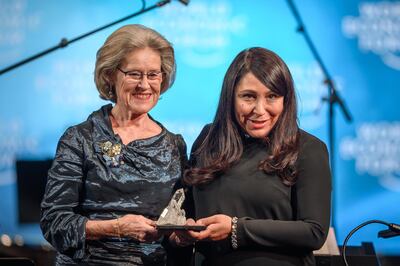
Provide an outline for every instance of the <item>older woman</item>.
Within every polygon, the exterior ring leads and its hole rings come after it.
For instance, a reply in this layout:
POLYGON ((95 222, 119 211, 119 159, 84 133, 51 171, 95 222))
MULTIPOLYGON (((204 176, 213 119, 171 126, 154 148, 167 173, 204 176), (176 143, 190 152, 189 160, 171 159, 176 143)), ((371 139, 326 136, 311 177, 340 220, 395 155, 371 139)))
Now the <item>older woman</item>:
POLYGON ((48 181, 42 205, 41 227, 45 237, 58 251, 56 265, 86 264, 92 265, 165 265, 165 251, 161 245, 154 221, 168 203, 172 191, 179 182, 186 159, 186 146, 182 137, 171 133, 161 124, 152 118, 148 113, 157 103, 159 98, 173 83, 175 72, 174 50, 169 42, 162 36, 153 30, 140 25, 127 25, 112 33, 97 53, 95 72, 95 82, 101 98, 108 100, 116 104, 106 105, 91 114, 85 122, 67 129, 59 142, 54 162, 48 174, 48 181))
POLYGON ((185 246, 196 240, 196 265, 237 265, 246 266, 267 265, 272 266, 315 265, 312 251, 321 247, 327 235, 330 219, 330 194, 331 190, 329 160, 325 144, 317 138, 298 128, 297 121, 296 99, 292 77, 287 66, 277 54, 263 48, 251 48, 243 51, 234 59, 225 76, 218 108, 213 123, 205 127, 193 146, 190 160, 192 168, 186 173, 185 180, 193 186, 193 194, 196 223, 206 225, 207 229, 199 233, 193 232, 187 234, 176 232, 170 236, 170 240, 177 245, 185 246))

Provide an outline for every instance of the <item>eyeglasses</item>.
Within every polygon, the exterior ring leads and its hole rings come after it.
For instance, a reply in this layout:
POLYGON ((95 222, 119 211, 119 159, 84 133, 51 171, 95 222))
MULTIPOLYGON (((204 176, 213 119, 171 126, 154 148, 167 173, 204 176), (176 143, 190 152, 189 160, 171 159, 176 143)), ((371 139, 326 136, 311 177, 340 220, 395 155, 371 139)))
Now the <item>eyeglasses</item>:
POLYGON ((116 68, 123 73, 127 79, 127 81, 134 82, 140 82, 143 78, 143 76, 146 76, 148 81, 151 82, 153 82, 160 81, 164 73, 160 71, 151 71, 147 73, 145 73, 138 71, 124 71, 118 67, 116 68))

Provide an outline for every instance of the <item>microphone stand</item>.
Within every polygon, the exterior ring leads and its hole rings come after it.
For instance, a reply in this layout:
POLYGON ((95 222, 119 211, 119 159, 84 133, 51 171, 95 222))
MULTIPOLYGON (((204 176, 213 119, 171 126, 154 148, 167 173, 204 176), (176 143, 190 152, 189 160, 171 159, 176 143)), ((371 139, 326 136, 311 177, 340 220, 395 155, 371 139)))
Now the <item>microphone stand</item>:
POLYGON ((162 0, 151 6, 145 8, 145 3, 143 0, 143 6, 141 10, 110 23, 100 27, 91 31, 69 40, 65 38, 62 38, 58 45, 54 46, 36 54, 18 62, 0 70, 0 75, 12 70, 27 63, 37 59, 45 55, 58 49, 63 48, 67 46, 72 43, 89 36, 102 30, 124 21, 144 13, 149 11, 163 6, 171 2, 171 0, 162 0))
MULTIPOLYGON (((372 224, 382 224, 388 226, 388 230, 383 230, 378 232, 378 237, 383 238, 388 238, 398 236, 400 235, 400 224, 390 223, 380 220, 370 220, 365 222, 364 222, 353 229, 349 232, 344 241, 342 248, 342 256, 345 266, 348 266, 348 264, 346 256, 346 252, 347 244, 352 235, 360 229, 367 225, 372 224)), ((378 263, 377 265, 379 265, 379 260, 378 263)), ((372 253, 375 254, 375 252, 372 253)))
MULTIPOLYGON (((321 69, 324 76, 324 82, 328 88, 328 97, 321 98, 323 101, 327 101, 329 104, 328 128, 329 136, 329 148, 331 168, 332 179, 334 180, 335 167, 334 158, 334 147, 335 149, 334 140, 335 133, 334 123, 334 119, 335 115, 334 110, 334 105, 338 104, 347 122, 352 122, 352 117, 345 104, 343 99, 339 95, 332 78, 324 64, 311 39, 297 10, 297 9, 292 0, 287 0, 290 9, 298 24, 297 31, 303 35, 309 48, 318 64, 321 69)), ((332 226, 334 223, 334 219, 332 219, 332 226)))

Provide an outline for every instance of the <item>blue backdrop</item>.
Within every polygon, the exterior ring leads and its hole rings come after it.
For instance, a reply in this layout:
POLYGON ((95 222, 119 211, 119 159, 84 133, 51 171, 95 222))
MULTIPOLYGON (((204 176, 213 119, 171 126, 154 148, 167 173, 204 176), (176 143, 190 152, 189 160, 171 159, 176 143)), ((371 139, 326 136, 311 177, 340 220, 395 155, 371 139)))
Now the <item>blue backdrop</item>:
MULTIPOLYGON (((334 80, 354 119, 354 123, 347 123, 339 109, 335 108, 335 139, 334 216, 333 223, 340 244, 350 230, 366 220, 377 219, 399 223, 400 177, 400 111, 398 107, 400 74, 400 1, 376 1, 340 0, 336 1, 296 0, 296 4, 312 39, 334 80)), ((176 1, 166 6, 129 20, 123 23, 139 23, 156 29, 172 42, 176 50, 178 69, 176 83, 162 98, 151 114, 172 131, 183 134, 189 149, 201 128, 213 118, 224 74, 229 64, 238 52, 250 46, 262 46, 275 51, 287 62, 294 77, 299 96, 300 126, 328 143, 328 119, 327 104, 321 100, 329 91, 323 83, 323 76, 302 35, 296 32, 297 25, 286 1, 193 0, 187 7, 176 1)), ((41 159, 53 156, 58 139, 67 127, 85 120, 88 115, 106 102, 99 99, 93 80, 93 74, 96 52, 110 33, 124 24, 119 24, 0 76, 1 95, 0 102, 0 234, 9 234, 12 238, 22 236, 27 244, 44 242, 37 224, 23 225, 18 224, 15 160, 21 158, 41 159)), ((142 2, 129 0, 78 1, 26 0, 0 0, 0 68, 4 68, 18 61, 57 44, 62 37, 72 38, 139 10, 142 2)), ((385 227, 372 225, 361 230, 353 236, 350 244, 358 245, 361 241, 373 241, 378 252, 385 254, 400 254, 400 238, 377 239, 377 232, 385 227)), ((147 1, 148 7, 156 1, 147 1)))

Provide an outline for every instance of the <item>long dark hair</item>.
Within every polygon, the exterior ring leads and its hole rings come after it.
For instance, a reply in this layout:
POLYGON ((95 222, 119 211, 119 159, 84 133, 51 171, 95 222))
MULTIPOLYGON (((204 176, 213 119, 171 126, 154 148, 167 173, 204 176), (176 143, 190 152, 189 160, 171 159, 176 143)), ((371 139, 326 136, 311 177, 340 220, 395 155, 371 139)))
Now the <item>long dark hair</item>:
POLYGON ((297 175, 296 164, 298 153, 299 131, 297 120, 297 107, 293 79, 287 66, 279 56, 273 52, 264 48, 254 47, 240 52, 232 62, 224 78, 218 106, 214 120, 205 139, 192 154, 196 162, 190 169, 185 172, 184 182, 193 185, 207 184, 215 179, 239 160, 243 152, 243 137, 245 133, 238 123, 235 114, 235 91, 240 81, 247 73, 251 73, 270 90, 284 97, 284 108, 274 127, 265 138, 269 151, 268 156, 260 162, 259 167, 267 173, 275 173, 281 178, 283 183, 290 186, 294 184, 297 175))

